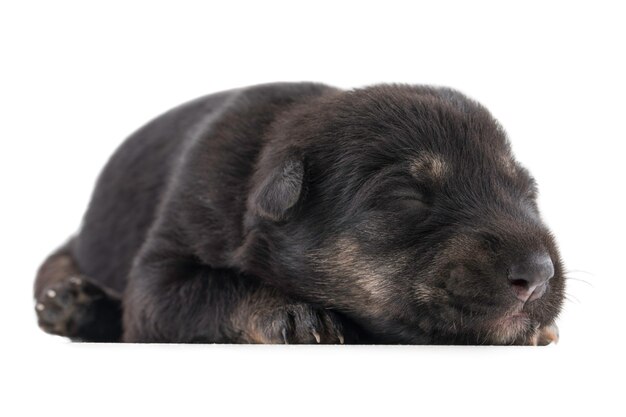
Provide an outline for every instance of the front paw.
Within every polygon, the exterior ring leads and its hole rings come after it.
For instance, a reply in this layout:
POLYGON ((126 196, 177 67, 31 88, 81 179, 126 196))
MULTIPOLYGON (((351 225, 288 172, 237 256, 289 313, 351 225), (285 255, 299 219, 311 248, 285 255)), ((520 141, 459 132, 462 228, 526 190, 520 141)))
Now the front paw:
POLYGON ((558 328, 555 324, 551 324, 543 327, 539 327, 536 331, 531 337, 528 344, 535 346, 544 346, 548 345, 552 343, 558 343, 559 337, 559 332, 558 328))
POLYGON ((341 344, 345 343, 343 326, 335 313, 325 309, 314 307, 305 303, 293 302, 282 305, 266 307, 256 311, 248 311, 249 315, 245 323, 241 323, 242 318, 235 318, 235 326, 239 328, 238 342, 249 343, 276 344, 341 344))

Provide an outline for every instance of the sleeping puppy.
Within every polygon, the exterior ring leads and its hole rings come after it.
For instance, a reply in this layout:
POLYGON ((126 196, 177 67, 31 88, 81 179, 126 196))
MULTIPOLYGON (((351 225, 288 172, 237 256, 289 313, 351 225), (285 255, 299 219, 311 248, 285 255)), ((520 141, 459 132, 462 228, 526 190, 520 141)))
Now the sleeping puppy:
POLYGON ((564 298, 563 267, 554 239, 542 221, 536 203, 536 181, 514 159, 504 131, 483 106, 452 89, 403 85, 382 85, 348 91, 311 83, 280 83, 233 90, 201 98, 164 113, 133 134, 113 155, 99 178, 80 232, 43 262, 35 284, 36 311, 42 330, 77 340, 140 342, 485 344, 546 344, 557 339, 555 322, 564 298))

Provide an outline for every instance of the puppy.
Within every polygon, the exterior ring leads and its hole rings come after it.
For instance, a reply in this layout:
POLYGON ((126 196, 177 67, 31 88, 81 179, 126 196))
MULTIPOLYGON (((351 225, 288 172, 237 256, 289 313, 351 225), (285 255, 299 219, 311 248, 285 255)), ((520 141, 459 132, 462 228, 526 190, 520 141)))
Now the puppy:
POLYGON ((554 239, 541 219, 536 202, 535 180, 514 159, 504 131, 483 106, 452 89, 421 86, 382 85, 348 91, 311 83, 279 83, 233 90, 203 97, 176 108, 151 121, 124 142, 101 173, 80 231, 42 264, 35 283, 36 310, 40 327, 47 332, 85 341, 253 343, 540 344, 557 340, 555 321, 564 299, 563 266, 554 239))

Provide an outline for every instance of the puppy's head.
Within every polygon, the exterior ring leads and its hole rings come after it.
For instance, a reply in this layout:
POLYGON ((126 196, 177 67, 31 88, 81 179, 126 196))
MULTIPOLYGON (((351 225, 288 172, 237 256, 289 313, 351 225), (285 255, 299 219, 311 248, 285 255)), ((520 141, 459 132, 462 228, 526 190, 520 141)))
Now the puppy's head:
POLYGON ((484 107, 453 90, 403 86, 381 86, 330 95, 292 110, 275 124, 255 175, 248 201, 248 268, 268 281, 304 299, 342 312, 382 341, 416 343, 521 343, 531 337, 538 327, 552 325, 560 309, 564 290, 563 267, 553 238, 541 219, 536 203, 536 185, 529 173, 514 160, 505 133, 484 107))

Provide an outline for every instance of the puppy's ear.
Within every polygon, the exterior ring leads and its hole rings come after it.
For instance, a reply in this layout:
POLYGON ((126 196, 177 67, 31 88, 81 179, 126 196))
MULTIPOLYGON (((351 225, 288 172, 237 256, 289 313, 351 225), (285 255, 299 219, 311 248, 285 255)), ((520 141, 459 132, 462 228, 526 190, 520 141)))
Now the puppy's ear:
POLYGON ((289 156, 263 176, 259 183, 253 187, 250 197, 249 203, 252 210, 262 217, 275 221, 279 221, 284 219, 288 210, 298 202, 302 188, 304 172, 303 162, 300 158, 293 156, 289 156))

